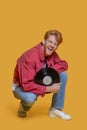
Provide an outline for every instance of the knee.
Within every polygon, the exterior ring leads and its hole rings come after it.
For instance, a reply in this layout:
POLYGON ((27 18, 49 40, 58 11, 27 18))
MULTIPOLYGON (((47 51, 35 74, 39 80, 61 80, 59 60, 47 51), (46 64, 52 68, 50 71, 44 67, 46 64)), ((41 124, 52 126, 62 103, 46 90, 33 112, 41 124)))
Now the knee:
POLYGON ((67 81, 67 79, 68 77, 66 72, 61 72, 60 75, 60 80, 67 81))
POLYGON ((24 105, 25 104, 28 106, 32 106, 36 100, 37 99, 36 96, 31 97, 30 95, 28 96, 27 94, 27 96, 23 98, 24 105))

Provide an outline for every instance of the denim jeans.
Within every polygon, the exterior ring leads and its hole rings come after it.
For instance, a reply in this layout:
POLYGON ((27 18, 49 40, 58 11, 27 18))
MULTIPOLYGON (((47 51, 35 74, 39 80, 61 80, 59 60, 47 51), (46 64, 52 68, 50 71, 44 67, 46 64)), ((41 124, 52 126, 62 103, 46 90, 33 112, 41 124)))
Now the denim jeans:
MULTIPOLYGON (((22 104, 26 107, 32 107, 32 106, 37 99, 38 96, 36 94, 29 92, 24 92, 20 86, 18 87, 14 86, 16 85, 14 83, 12 87, 13 89, 13 93, 16 98, 21 100, 22 104)), ((61 72, 60 74, 60 78, 61 86, 59 91, 55 94, 53 94, 52 98, 52 102, 51 107, 56 108, 63 108, 64 106, 64 100, 65 90, 67 78, 67 76, 65 72, 61 72)))
POLYGON ((16 98, 21 100, 21 104, 23 105, 24 109, 28 111, 32 106, 37 99, 37 95, 33 93, 29 92, 24 92, 20 86, 18 87, 15 86, 15 85, 14 83, 12 87, 13 89, 13 93, 16 98), (13 86, 14 87, 16 88, 14 90, 13 86))
POLYGON ((60 72, 60 80, 61 84, 60 89, 56 94, 53 94, 51 107, 56 108, 60 108, 61 110, 64 106, 65 90, 67 81, 67 76, 66 72, 62 72, 61 74, 60 72))

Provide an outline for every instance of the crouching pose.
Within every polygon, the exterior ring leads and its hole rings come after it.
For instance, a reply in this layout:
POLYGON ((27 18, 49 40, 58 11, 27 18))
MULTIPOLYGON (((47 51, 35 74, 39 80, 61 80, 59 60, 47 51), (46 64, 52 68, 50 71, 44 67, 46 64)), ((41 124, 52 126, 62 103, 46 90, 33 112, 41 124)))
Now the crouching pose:
POLYGON ((52 117, 59 117, 62 119, 68 120, 71 119, 71 116, 63 112, 64 104, 64 98, 66 86, 67 79, 67 75, 65 71, 68 69, 68 65, 66 61, 61 59, 57 53, 56 50, 62 42, 63 40, 62 35, 59 31, 55 30, 50 30, 45 33, 43 41, 33 47, 25 52, 17 59, 17 63, 14 70, 13 83, 12 87, 13 93, 16 98, 20 100, 20 104, 18 110, 18 116, 21 117, 25 117, 27 116, 27 112, 31 109, 33 105, 38 98, 38 96, 40 96, 44 97, 46 93, 53 93, 51 106, 50 106, 49 110, 48 115, 52 117), (51 85, 47 86, 38 84, 34 82, 34 78, 36 74, 40 69, 44 67, 45 63, 47 63, 48 67, 50 67, 54 69, 59 73, 60 79, 60 83, 55 83, 51 85))

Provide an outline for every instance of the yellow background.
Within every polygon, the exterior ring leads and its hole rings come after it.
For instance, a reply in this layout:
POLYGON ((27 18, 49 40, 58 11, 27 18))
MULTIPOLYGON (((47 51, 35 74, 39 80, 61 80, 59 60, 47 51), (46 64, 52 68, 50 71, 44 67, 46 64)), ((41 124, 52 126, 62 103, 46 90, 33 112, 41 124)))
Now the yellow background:
POLYGON ((87 51, 87 35, 87 4, 86 0, 30 0, 1 0, 0 3, 0 127, 4 130, 9 129, 24 130, 43 130, 47 129, 54 130, 52 129, 69 130, 82 130, 82 129, 86 130, 87 128, 86 120, 87 116, 87 82, 86 84, 87 78, 87 57, 86 59, 87 51), (17 117, 17 111, 19 104, 19 100, 16 100, 13 96, 11 89, 12 80, 13 76, 13 71, 16 63, 16 59, 26 50, 43 40, 43 36, 45 32, 50 29, 57 29, 62 32, 64 40, 57 51, 63 59, 67 60, 69 64, 69 68, 67 72, 68 74, 68 80, 66 92, 65 102, 65 106, 64 110, 73 116, 71 121, 65 121, 58 118, 50 118, 47 116, 49 107, 50 107, 51 99, 52 95, 47 95, 43 98, 39 97, 39 98, 29 113, 27 118, 21 119, 17 117))

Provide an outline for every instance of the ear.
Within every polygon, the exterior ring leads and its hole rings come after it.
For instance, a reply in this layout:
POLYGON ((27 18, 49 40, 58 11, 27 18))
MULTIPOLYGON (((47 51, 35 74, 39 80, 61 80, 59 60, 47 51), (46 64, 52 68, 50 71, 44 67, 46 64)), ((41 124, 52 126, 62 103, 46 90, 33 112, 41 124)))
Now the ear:
POLYGON ((43 46, 45 44, 45 40, 43 40, 42 44, 43 42, 43 46))

